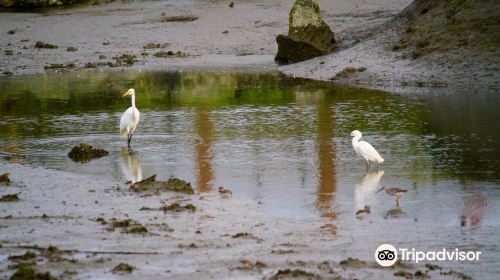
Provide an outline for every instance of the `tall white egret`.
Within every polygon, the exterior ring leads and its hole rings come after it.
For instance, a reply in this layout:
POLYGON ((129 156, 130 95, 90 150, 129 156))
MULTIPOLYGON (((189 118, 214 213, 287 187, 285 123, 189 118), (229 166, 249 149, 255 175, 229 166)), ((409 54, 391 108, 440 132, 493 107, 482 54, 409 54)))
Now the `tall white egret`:
POLYGON ((373 147, 372 145, 365 141, 359 141, 359 140, 362 136, 361 132, 357 130, 355 130, 349 135, 353 137, 352 141, 352 145, 354 150, 356 153, 364 158, 366 162, 367 168, 370 168, 370 161, 377 162, 379 165, 385 161, 373 147))
POLYGON ((132 138, 132 134, 133 134, 139 122, 140 114, 139 110, 135 107, 135 93, 134 89, 130 89, 122 96, 125 97, 131 95, 131 106, 125 111, 121 117, 120 122, 120 136, 123 137, 127 136, 128 140, 128 146, 130 149, 130 143, 132 138))

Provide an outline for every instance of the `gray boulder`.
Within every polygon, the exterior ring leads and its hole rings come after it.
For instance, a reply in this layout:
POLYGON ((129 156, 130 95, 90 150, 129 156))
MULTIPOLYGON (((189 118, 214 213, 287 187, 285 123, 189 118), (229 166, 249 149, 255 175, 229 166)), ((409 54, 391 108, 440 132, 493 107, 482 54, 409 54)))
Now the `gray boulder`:
POLYGON ((321 17, 319 7, 316 0, 296 0, 294 5, 289 14, 289 28, 288 35, 279 34, 276 39, 278 46, 278 52, 275 59, 279 64, 295 63, 331 53, 336 49, 334 35, 330 28, 321 17))

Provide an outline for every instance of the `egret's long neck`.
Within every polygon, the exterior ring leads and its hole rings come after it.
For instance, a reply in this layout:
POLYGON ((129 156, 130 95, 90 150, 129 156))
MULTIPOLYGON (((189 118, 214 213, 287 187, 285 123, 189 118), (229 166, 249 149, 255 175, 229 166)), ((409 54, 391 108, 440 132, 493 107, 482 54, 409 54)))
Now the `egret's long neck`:
POLYGON ((131 103, 133 108, 137 107, 135 105, 135 94, 134 92, 131 96, 131 103))
POLYGON ((357 147, 359 143, 358 143, 360 138, 362 137, 356 136, 354 138, 353 136, 352 143, 353 147, 357 147))

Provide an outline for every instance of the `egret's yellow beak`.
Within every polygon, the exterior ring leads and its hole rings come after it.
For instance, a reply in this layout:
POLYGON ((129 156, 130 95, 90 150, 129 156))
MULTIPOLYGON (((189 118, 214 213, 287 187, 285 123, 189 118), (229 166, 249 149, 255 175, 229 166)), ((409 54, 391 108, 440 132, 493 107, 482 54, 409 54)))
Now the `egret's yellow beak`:
POLYGON ((125 97, 131 94, 131 90, 129 90, 125 93, 124 93, 122 97, 125 97))

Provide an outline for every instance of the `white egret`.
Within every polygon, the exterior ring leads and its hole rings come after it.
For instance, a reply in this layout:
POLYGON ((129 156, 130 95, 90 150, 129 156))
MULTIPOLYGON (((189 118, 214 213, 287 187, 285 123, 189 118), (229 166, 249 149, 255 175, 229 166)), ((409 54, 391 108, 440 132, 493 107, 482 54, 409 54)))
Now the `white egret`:
POLYGON ((355 130, 349 135, 353 137, 352 141, 352 145, 354 150, 356 153, 364 158, 366 162, 367 168, 370 168, 370 161, 377 162, 379 165, 385 161, 373 147, 372 145, 365 141, 359 141, 359 140, 362 136, 361 132, 357 130, 355 130))
POLYGON ((134 89, 130 89, 122 96, 125 97, 131 95, 131 106, 125 111, 121 117, 120 122, 120 136, 123 137, 127 136, 128 140, 128 146, 130 149, 130 143, 132 138, 132 134, 133 134, 139 122, 140 114, 139 110, 135 107, 135 93, 134 89))

